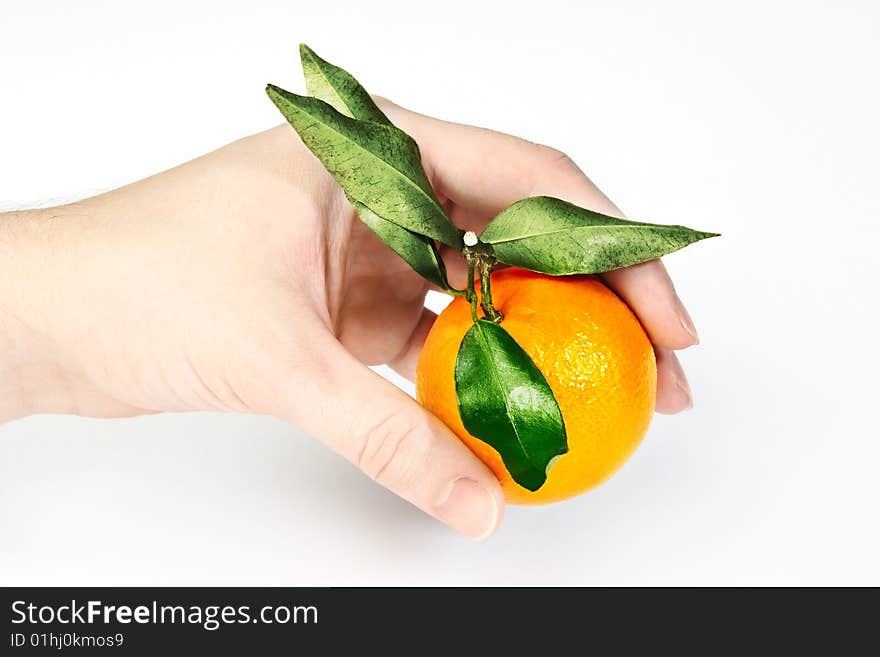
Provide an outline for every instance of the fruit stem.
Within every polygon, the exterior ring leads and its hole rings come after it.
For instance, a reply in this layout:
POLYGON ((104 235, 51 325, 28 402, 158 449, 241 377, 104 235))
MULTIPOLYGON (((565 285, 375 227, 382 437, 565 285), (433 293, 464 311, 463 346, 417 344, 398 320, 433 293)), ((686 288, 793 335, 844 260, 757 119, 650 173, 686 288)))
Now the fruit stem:
POLYGON ((493 306, 491 291, 491 273, 495 265, 494 257, 490 258, 482 258, 478 258, 480 269, 481 297, 481 303, 485 317, 496 324, 501 323, 503 317, 499 311, 493 306))
POLYGON ((475 291, 475 266, 474 259, 467 252, 468 247, 466 247, 465 252, 468 264, 468 279, 466 292, 467 298, 470 304, 472 319, 475 324, 478 321, 477 310, 477 295, 475 291))
POLYGON ((478 242, 471 232, 472 241, 465 240, 465 245, 463 252, 468 264, 468 299, 471 304, 471 311, 474 322, 478 321, 477 310, 477 296, 475 286, 475 277, 478 269, 480 279, 481 293, 480 305, 485 318, 495 323, 500 323, 503 318, 502 314, 493 306, 491 290, 491 274, 496 262, 491 246, 478 242))

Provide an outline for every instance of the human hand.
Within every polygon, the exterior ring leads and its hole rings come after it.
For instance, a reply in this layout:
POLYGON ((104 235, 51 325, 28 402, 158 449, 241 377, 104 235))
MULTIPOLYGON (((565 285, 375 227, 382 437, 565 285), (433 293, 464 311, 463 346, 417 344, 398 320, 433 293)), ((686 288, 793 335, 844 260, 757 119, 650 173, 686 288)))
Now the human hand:
MULTIPOLYGON (((412 377, 419 350, 435 316, 423 307, 427 284, 361 224, 339 188, 286 124, 235 143, 190 163, 107 194, 59 208, 0 216, 0 277, 5 282, 0 293, 0 342, 6 349, 0 365, 0 420, 38 412, 59 412, 95 416, 122 416, 148 412, 206 410, 264 413, 280 416, 328 443, 385 486, 461 532, 477 537, 491 533, 500 520, 504 500, 493 474, 436 419, 364 365, 386 363, 405 376, 412 377)), ((620 213, 570 161, 557 151, 486 130, 437 121, 383 102, 382 109, 420 144, 426 171, 458 227, 478 231, 493 214, 520 198, 546 193, 610 215, 620 213)), ((696 342, 690 321, 659 261, 654 261, 605 275, 604 280, 636 311, 654 342, 658 358, 658 410, 672 413, 691 404, 686 379, 672 351, 696 342)), ((449 252, 446 259, 452 285, 463 287, 464 266, 449 252)))

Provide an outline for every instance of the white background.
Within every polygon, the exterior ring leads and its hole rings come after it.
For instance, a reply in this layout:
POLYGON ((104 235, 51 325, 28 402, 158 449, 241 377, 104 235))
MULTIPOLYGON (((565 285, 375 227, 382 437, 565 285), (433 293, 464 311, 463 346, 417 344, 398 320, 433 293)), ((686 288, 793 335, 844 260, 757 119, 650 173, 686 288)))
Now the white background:
POLYGON ((667 259, 682 296, 691 309, 704 342, 683 354, 696 397, 695 411, 655 421, 640 451, 610 484, 577 499, 545 508, 510 508, 497 536, 480 543, 460 538, 377 486, 313 439, 272 418, 199 414, 106 421, 35 416, 0 427, 0 584, 880 584, 877 302, 878 195, 880 18, 876 3, 530 2, 258 2, 61 2, 0 0, 0 202, 8 208, 79 197, 148 175, 280 121, 262 89, 267 81, 302 90, 296 47, 301 40, 356 74, 369 89, 422 112, 499 129, 566 149, 630 216, 724 233, 667 259))

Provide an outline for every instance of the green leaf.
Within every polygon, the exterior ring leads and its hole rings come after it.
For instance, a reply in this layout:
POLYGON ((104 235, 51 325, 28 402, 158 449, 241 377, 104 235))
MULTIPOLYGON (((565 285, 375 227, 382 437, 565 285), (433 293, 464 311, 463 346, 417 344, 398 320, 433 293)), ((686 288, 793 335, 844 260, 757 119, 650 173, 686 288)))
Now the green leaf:
POLYGON ((461 234, 444 212, 432 189, 422 168, 418 146, 412 138, 394 126, 362 121, 345 116, 323 101, 295 94, 269 84, 266 92, 307 146, 317 157, 350 197, 362 203, 384 219, 457 248, 461 247, 461 234))
POLYGON ((657 258, 700 240, 718 236, 714 233, 697 231, 681 226, 654 224, 623 220, 588 210, 555 198, 542 196, 524 199, 508 207, 494 218, 480 236, 481 241, 492 245, 496 259, 507 264, 551 275, 594 274, 605 272, 657 258))
MULTIPOLYGON (((305 44, 300 44, 300 51, 303 70, 309 95, 322 100, 344 115, 360 120, 392 125, 388 119, 376 105, 365 89, 346 71, 322 59, 305 44)), ((431 282, 445 289, 449 289, 444 265, 432 240, 409 230, 381 217, 365 205, 349 196, 349 200, 365 225, 402 258, 418 273, 431 282)))
POLYGON ((566 433, 561 412, 546 379, 528 355, 503 327, 481 318, 466 333, 460 345, 455 368, 455 382, 461 419, 469 433, 490 445, 498 451, 513 479, 520 485, 532 491, 538 490, 546 480, 548 470, 554 459, 568 451, 566 433))
POLYGON ((391 125, 390 121, 375 103, 369 94, 351 74, 321 58, 305 44, 300 44, 300 56, 308 95, 320 99, 333 107, 342 114, 356 119, 391 125))
POLYGON ((363 223, 381 239, 417 272, 429 281, 444 289, 450 289, 446 276, 445 266, 432 240, 424 236, 412 232, 380 217, 360 202, 350 198, 349 199, 363 223))

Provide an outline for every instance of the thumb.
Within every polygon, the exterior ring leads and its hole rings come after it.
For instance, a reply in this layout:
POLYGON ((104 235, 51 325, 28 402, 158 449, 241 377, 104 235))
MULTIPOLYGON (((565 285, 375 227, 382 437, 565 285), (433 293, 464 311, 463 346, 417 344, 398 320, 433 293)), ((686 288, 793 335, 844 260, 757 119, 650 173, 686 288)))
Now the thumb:
POLYGON ((306 365, 300 360, 295 371, 283 377, 279 399, 282 417, 331 446, 377 482, 454 529, 473 538, 485 538, 495 530, 502 516, 504 497, 496 477, 448 428, 406 394, 358 361, 334 339, 328 338, 321 345, 313 344, 312 354, 324 354, 317 363, 306 365))

